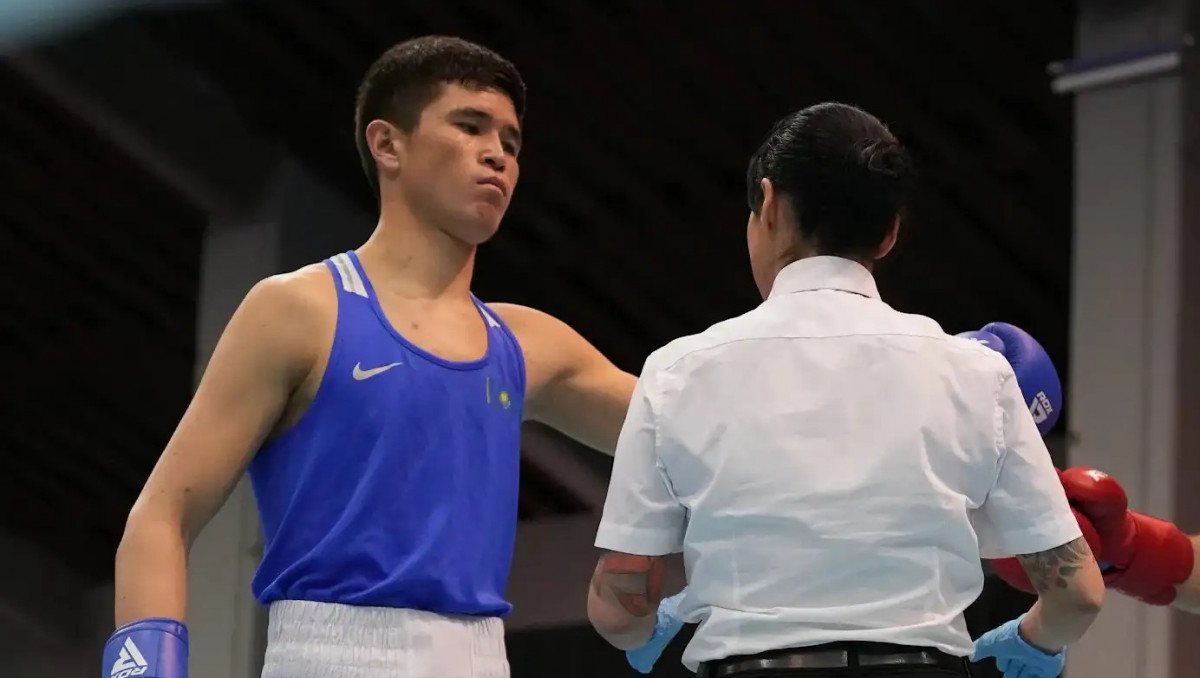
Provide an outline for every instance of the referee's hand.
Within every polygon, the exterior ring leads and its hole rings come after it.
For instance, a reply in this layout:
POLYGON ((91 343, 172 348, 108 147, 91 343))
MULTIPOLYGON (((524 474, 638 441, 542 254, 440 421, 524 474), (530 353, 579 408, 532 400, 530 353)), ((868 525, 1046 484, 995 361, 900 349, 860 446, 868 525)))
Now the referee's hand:
POLYGON ((626 652, 627 660, 632 667, 641 673, 648 675, 666 647, 682 628, 684 624, 676 615, 679 604, 686 593, 686 589, 675 595, 661 600, 656 615, 656 623, 653 634, 649 640, 642 646, 626 652))
POLYGON ((1025 615, 1021 616, 987 632, 975 641, 975 650, 971 661, 976 662, 989 657, 995 658, 997 667, 1006 678, 1057 678, 1065 667, 1065 652, 1061 651, 1051 654, 1028 643, 1020 634, 1020 624, 1025 615))

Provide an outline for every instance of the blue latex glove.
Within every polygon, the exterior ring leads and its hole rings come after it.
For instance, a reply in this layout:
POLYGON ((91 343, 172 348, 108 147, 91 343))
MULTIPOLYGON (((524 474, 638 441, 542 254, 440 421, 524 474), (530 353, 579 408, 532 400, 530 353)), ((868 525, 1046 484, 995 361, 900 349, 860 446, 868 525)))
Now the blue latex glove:
POLYGON ((1065 652, 1049 654, 1031 645, 1020 636, 1019 625, 1025 615, 1016 618, 984 634, 975 641, 972 661, 977 662, 988 657, 995 658, 997 667, 1006 678, 1057 678, 1065 667, 1065 652))
POLYGON ((685 623, 678 619, 676 614, 678 607, 686 592, 685 589, 674 596, 662 600, 657 610, 655 627, 651 638, 643 645, 637 648, 626 651, 627 660, 631 666, 639 672, 645 674, 649 673, 667 645, 678 633, 685 623))

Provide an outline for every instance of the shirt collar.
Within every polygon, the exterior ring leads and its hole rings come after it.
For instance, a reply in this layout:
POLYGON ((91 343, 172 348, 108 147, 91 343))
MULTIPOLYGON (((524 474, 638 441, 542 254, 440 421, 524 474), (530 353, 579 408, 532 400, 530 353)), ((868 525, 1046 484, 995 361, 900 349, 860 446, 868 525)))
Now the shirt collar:
POLYGON ((880 297, 875 281, 870 271, 859 263, 844 258, 831 256, 813 256, 794 261, 786 266, 778 273, 768 298, 786 294, 818 290, 838 290, 877 299, 880 297))

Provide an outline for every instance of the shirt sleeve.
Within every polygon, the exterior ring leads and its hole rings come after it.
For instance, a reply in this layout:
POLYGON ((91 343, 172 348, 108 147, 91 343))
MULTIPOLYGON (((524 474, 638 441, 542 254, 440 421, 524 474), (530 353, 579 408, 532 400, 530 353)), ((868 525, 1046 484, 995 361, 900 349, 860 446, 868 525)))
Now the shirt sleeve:
POLYGON ((1080 537, 1082 533, 1069 505, 1062 485, 1045 444, 1010 368, 1002 377, 996 413, 1000 451, 999 466, 995 481, 976 518, 975 525, 980 541, 981 556, 989 559, 1041 552, 1063 545, 1080 537))
POLYGON ((637 383, 614 455, 614 463, 605 504, 595 543, 596 547, 623 553, 652 556, 680 552, 686 523, 686 510, 676 499, 658 455, 656 417, 651 387, 654 375, 651 369, 645 369, 637 383))

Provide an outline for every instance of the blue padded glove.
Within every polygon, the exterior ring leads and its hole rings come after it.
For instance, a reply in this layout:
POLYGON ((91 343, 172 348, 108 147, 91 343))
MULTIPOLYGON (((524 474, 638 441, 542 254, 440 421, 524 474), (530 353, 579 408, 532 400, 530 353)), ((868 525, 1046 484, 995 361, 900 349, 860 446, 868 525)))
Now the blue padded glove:
POLYGON ((1006 678, 1057 678, 1065 667, 1065 652, 1049 654, 1031 645, 1020 636, 1019 626, 1024 614, 984 634, 975 641, 972 662, 977 662, 988 657, 995 658, 997 667, 1006 678))
POLYGON ((105 645, 102 662, 102 678, 186 678, 188 665, 188 635, 186 625, 176 620, 163 618, 149 618, 130 623, 117 629, 105 645))
POLYGON ((1054 427, 1061 413, 1063 399, 1061 381, 1047 352, 1034 338, 1022 329, 1008 323, 991 322, 978 331, 964 332, 957 335, 983 344, 1002 354, 1012 366, 1018 385, 1042 436, 1054 427))
POLYGON ((680 603, 686 593, 685 589, 674 596, 662 600, 657 610, 655 627, 651 638, 643 645, 635 649, 626 651, 628 663, 639 672, 645 674, 649 673, 665 648, 683 627, 684 623, 676 617, 676 613, 680 603))

